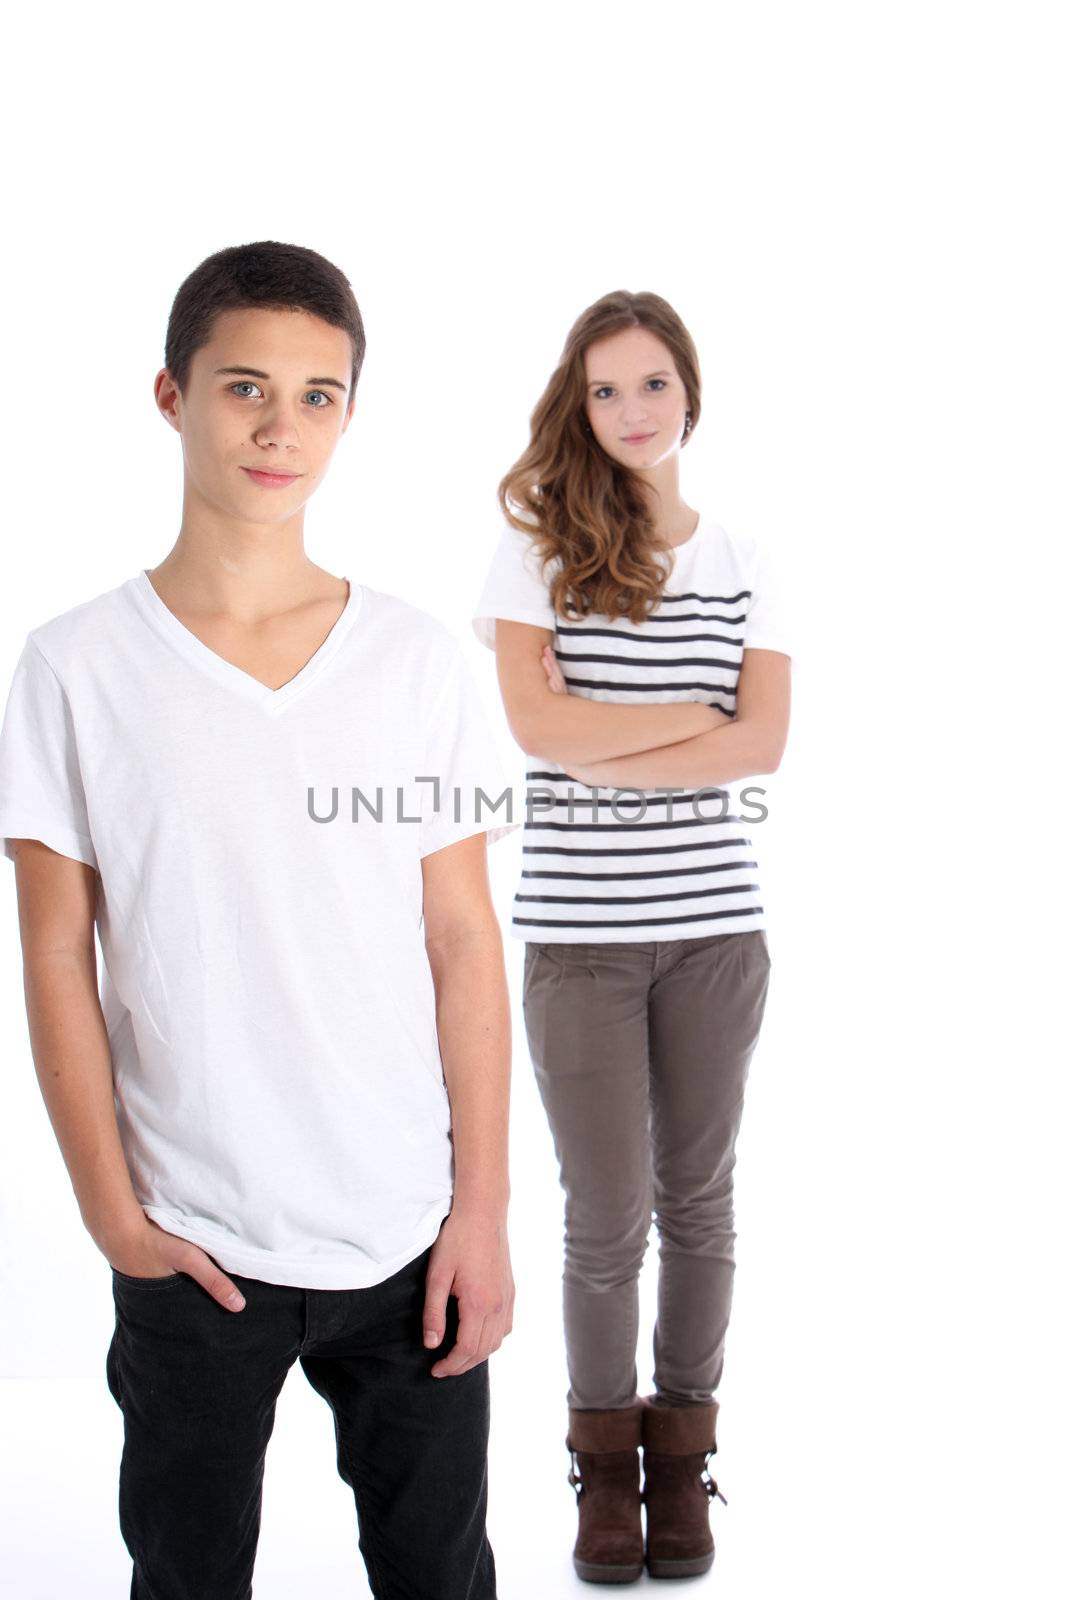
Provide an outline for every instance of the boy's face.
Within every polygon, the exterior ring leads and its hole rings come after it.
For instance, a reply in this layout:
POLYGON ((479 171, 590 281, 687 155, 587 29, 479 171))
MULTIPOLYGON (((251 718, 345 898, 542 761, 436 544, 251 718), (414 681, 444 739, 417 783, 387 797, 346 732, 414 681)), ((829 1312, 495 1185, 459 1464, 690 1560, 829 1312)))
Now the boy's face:
POLYGON ((160 411, 182 436, 187 493, 232 520, 257 524, 282 524, 297 515, 324 476, 337 443, 352 415, 350 396, 352 349, 348 333, 305 311, 258 309, 229 310, 216 316, 208 342, 193 355, 184 392, 179 391, 165 368, 156 378, 155 392, 160 411))

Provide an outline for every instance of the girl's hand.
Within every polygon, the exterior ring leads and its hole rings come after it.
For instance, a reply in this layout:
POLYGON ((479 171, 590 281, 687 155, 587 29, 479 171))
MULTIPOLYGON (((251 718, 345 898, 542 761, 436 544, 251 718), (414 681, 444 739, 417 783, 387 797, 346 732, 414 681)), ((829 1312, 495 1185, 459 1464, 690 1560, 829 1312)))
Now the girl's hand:
MULTIPOLYGON (((566 694, 568 691, 566 681, 560 668, 552 646, 546 644, 543 649, 541 659, 548 681, 549 688, 555 693, 566 694)), ((598 785, 600 781, 597 770, 593 767, 573 766, 568 771, 567 776, 588 787, 598 785)))
POLYGON ((568 692, 566 683, 551 645, 546 644, 542 652, 541 659, 548 681, 549 688, 555 693, 565 694, 568 692))
POLYGON ((597 787, 607 792, 608 789, 614 789, 614 785, 605 785, 596 768, 579 766, 570 766, 567 772, 566 776, 589 788, 597 787))

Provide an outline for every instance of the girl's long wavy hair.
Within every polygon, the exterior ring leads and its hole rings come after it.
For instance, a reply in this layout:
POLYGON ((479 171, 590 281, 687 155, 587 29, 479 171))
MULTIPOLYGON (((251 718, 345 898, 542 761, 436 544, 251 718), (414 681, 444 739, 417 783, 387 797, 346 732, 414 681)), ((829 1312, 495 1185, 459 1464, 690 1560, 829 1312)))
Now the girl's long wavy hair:
POLYGON ((582 312, 568 333, 562 355, 531 415, 531 443, 498 485, 498 500, 507 522, 529 535, 543 569, 557 557, 560 565, 549 581, 550 603, 558 615, 600 613, 640 623, 658 603, 669 571, 655 554, 672 548, 654 534, 653 493, 638 475, 608 456, 589 429, 585 409, 586 385, 584 354, 590 343, 628 327, 645 326, 668 346, 686 392, 691 427, 682 446, 690 438, 700 415, 700 377, 696 349, 686 328, 670 304, 655 293, 618 290, 604 296, 582 312))

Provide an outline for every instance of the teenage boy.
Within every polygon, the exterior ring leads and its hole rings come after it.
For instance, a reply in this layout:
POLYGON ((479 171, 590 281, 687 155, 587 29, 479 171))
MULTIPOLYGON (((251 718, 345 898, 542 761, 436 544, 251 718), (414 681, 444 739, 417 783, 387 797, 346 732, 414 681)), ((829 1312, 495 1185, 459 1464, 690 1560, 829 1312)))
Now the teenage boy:
POLYGON ((116 1322, 105 1371, 124 1423, 118 1518, 133 1564, 133 1600, 247 1600, 259 1530, 264 1457, 283 1380, 295 1360, 334 1412, 338 1471, 354 1492, 360 1547, 376 1597, 488 1600, 497 1593, 487 1529, 488 1356, 510 1330, 514 1292, 506 1232, 510 1028, 501 939, 487 884, 486 843, 511 829, 491 807, 507 784, 458 640, 436 618, 398 598, 323 571, 304 554, 304 510, 351 418, 365 344, 361 314, 343 273, 310 250, 266 241, 213 254, 182 283, 171 313, 155 401, 183 442, 184 493, 180 533, 164 561, 30 631, 16 668, 0 737, 0 834, 15 865, 30 1039, 38 1077, 86 1227, 111 1266, 116 1322), (106 964, 98 996, 94 925, 106 964))

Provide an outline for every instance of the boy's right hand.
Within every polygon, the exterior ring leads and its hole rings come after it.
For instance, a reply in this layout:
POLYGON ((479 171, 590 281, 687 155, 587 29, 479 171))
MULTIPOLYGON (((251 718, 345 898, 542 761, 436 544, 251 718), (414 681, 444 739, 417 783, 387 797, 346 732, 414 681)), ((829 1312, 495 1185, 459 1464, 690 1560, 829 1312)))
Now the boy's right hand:
POLYGON ((105 1253, 113 1270, 134 1277, 161 1278, 183 1273, 193 1278, 226 1310, 237 1311, 242 1310, 246 1302, 239 1289, 205 1251, 191 1242, 170 1234, 146 1217, 144 1234, 125 1242, 121 1249, 105 1253))

